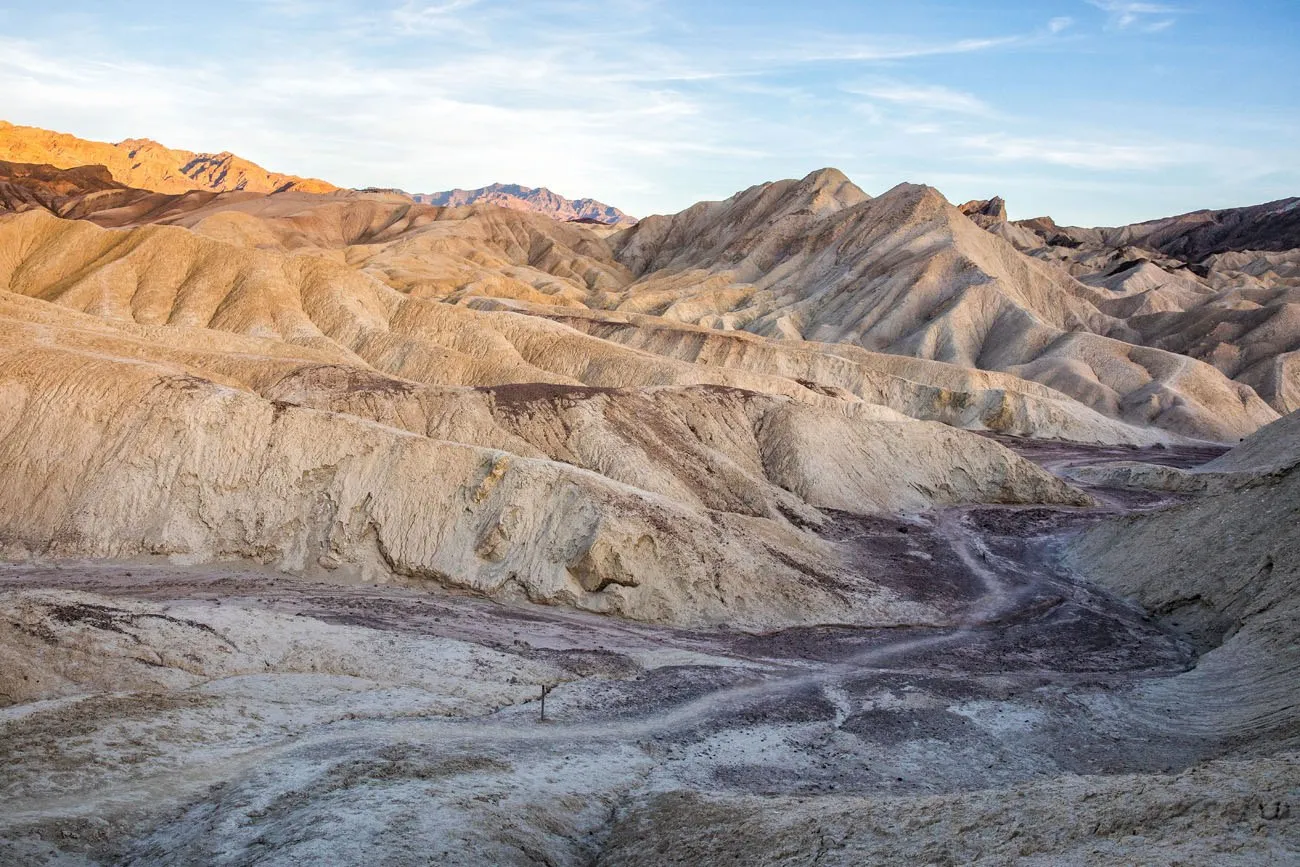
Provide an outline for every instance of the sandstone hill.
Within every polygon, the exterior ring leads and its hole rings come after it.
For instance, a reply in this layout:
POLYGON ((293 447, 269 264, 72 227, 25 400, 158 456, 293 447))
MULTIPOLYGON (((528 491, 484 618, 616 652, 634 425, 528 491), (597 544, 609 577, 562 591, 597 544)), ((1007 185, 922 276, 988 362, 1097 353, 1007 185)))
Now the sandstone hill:
POLYGON ((673 217, 649 218, 611 240, 619 257, 639 278, 619 299, 601 305, 724 329, 743 329, 786 339, 852 343, 868 349, 943 361, 970 368, 1004 371, 1051 386, 1108 415, 1219 440, 1250 431, 1275 415, 1250 388, 1231 382, 1211 366, 1174 353, 1140 345, 1140 334, 1121 318, 1102 310, 1107 295, 985 233, 931 188, 904 184, 872 200, 836 172, 828 169, 803 179, 756 187, 722 203, 705 203, 673 217))
POLYGON ((165 200, 85 197, 59 211, 110 226, 171 223, 234 242, 294 251, 347 249, 347 261, 402 291, 459 303, 494 297, 518 310, 550 316, 553 307, 589 310, 601 318, 646 314, 664 322, 755 332, 789 343, 816 341, 932 359, 966 368, 1003 371, 1041 383, 1105 415, 1198 438, 1236 440, 1276 416, 1251 390, 1189 357, 1126 342, 1141 337, 1129 323, 1098 308, 1105 295, 990 238, 929 188, 903 186, 873 201, 836 172, 822 172, 804 180, 760 186, 726 203, 703 204, 673 218, 650 218, 632 229, 609 236, 575 223, 565 229, 546 217, 481 206, 437 208, 406 203, 394 194, 337 193, 330 197, 193 193, 165 200))
MULTIPOLYGON (((796 182, 763 185, 727 203, 699 205, 675 218, 654 217, 625 232, 604 237, 577 223, 566 227, 544 217, 477 205, 446 209, 410 204, 392 194, 187 194, 170 198, 133 194, 89 195, 62 203, 56 212, 114 226, 173 224, 237 244, 293 252, 329 252, 402 292, 447 302, 481 304, 489 298, 519 311, 554 316, 554 308, 588 309, 596 320, 627 321, 627 315, 653 315, 660 334, 680 323, 769 334, 800 358, 820 357, 797 349, 798 342, 836 343, 835 355, 853 354, 853 346, 1015 374, 1014 383, 1033 379, 1105 416, 1202 438, 1236 440, 1276 416, 1248 387, 1230 381, 1210 365, 1099 334, 1136 336, 1126 322, 1097 309, 1099 292, 990 238, 930 189, 904 186, 873 200, 838 173, 827 172, 796 182), (745 280, 758 273, 765 289, 745 280), (709 226, 729 227, 716 239, 709 226), (691 240, 678 248, 673 232, 691 240), (915 235, 924 241, 896 246, 915 235)), ((885 368, 902 362, 863 354, 885 368)))
MULTIPOLYGON (((398 202, 391 197, 350 193, 324 197, 287 193, 269 197, 193 193, 150 204, 149 219, 189 228, 198 234, 258 250, 343 258, 350 266, 411 297, 482 307, 501 302, 512 310, 552 317, 557 309, 580 312, 592 298, 613 297, 634 278, 614 257, 606 242, 580 225, 557 223, 544 217, 481 206, 441 209, 398 202)), ((1161 436, 1157 431, 1121 424, 1057 391, 1012 376, 987 374, 947 364, 910 360, 840 345, 813 347, 786 341, 740 339, 739 333, 705 332, 711 342, 745 351, 698 353, 699 332, 660 317, 642 327, 609 327, 601 335, 619 341, 676 332, 685 343, 676 350, 656 340, 642 346, 655 353, 688 353, 680 359, 740 370, 710 376, 745 382, 749 372, 783 377, 785 385, 762 385, 794 394, 831 392, 845 398, 881 402, 916 417, 1008 432, 1115 442, 1148 442, 1161 436)), ((139 204, 89 213, 87 220, 109 225, 130 224, 139 217, 139 204)), ((568 325, 586 329, 610 321, 605 313, 592 313, 590 318, 569 320, 568 325)), ((587 372, 582 382, 598 385, 587 372)), ((627 313, 614 317, 628 323, 627 313)))
POLYGON ((1300 718, 1294 696, 1300 661, 1297 627, 1300 599, 1300 414, 1291 414, 1205 468, 1207 472, 1233 473, 1233 483, 1214 494, 1171 509, 1108 521, 1084 534, 1073 546, 1070 554, 1081 574, 1138 602, 1172 629, 1184 634, 1206 652, 1195 669, 1180 677, 1138 692, 1135 702, 1145 719, 1163 718, 1163 726, 1203 734, 1230 730, 1239 738, 1261 738, 1279 743, 1295 739, 1300 718))
POLYGON ((25 484, 7 486, 0 507, 0 535, 10 551, 45 556, 168 556, 188 563, 242 557, 305 574, 346 574, 379 581, 432 582, 668 622, 796 623, 827 618, 890 621, 934 616, 852 573, 841 550, 815 535, 823 508, 886 513, 968 501, 1084 503, 1087 498, 987 439, 909 418, 880 405, 825 394, 783 377, 695 365, 637 351, 531 315, 471 310, 403 293, 330 257, 235 246, 174 225, 112 231, 34 211, 0 218, 0 278, 4 291, 3 432, 0 467, 25 484))
POLYGON ((1207 226, 1260 227, 1273 247, 1286 245, 1288 204, 1197 215, 1117 230, 1060 230, 1048 221, 1005 222, 1005 206, 996 200, 951 207, 931 188, 903 185, 874 200, 833 170, 795 181, 764 184, 721 203, 704 203, 674 217, 653 217, 611 237, 600 227, 562 237, 536 220, 517 228, 480 206, 410 210, 398 194, 336 193, 344 201, 265 199, 247 191, 219 196, 194 191, 165 198, 120 189, 62 198, 53 212, 114 227, 164 222, 253 236, 286 249, 365 247, 363 266, 397 288, 462 302, 482 295, 515 302, 519 311, 554 305, 640 314, 722 330, 745 330, 785 340, 841 343, 1007 373, 1046 384, 1103 414, 1189 436, 1225 440, 1240 438, 1297 400, 1295 266, 1292 252, 1214 253, 1204 266, 1184 267, 1152 250, 1146 259, 1133 247, 1107 247, 1151 237, 1175 244, 1179 231, 1207 232, 1207 226), (485 249, 501 250, 500 236, 522 230, 534 238, 487 263, 479 261, 485 249), (355 227, 367 222, 361 235, 339 228, 320 235, 324 221, 355 227), (1003 235, 1023 256, 988 236, 1003 235), (1193 271, 1213 265, 1212 278, 1193 271))
POLYGON ((328 192, 338 188, 323 181, 270 172, 231 153, 197 153, 169 148, 148 139, 131 139, 112 144, 84 140, 71 135, 0 121, 0 159, 15 162, 47 164, 62 168, 96 165, 104 166, 117 181, 132 187, 163 193, 178 193, 195 189, 222 191, 242 190, 266 193, 287 190, 311 192, 328 192))
POLYGON ((418 203, 439 206, 460 206, 476 204, 486 204, 516 210, 538 213, 563 221, 583 221, 608 225, 633 225, 637 221, 616 208, 589 198, 571 200, 557 194, 546 188, 532 188, 514 184, 496 183, 486 187, 470 190, 458 189, 430 194, 409 194, 411 199, 418 203))
POLYGON ((37 165, 0 161, 0 210, 18 211, 38 208, 57 213, 60 204, 71 199, 78 199, 94 192, 126 190, 125 186, 116 182, 104 166, 81 166, 70 169, 59 169, 49 165, 37 165))

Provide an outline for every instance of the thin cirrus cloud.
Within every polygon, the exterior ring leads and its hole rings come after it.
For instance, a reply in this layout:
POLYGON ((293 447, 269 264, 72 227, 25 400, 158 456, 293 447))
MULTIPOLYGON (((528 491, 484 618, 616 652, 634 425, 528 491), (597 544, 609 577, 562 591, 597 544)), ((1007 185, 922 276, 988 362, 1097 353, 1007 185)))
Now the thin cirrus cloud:
POLYGON ((995 112, 989 104, 972 94, 944 86, 890 81, 882 81, 868 84, 845 87, 845 92, 872 100, 916 110, 982 117, 991 117, 995 112))
POLYGON ((457 18, 456 13, 467 10, 479 4, 481 0, 442 0, 442 2, 420 2, 410 0, 392 11, 391 20, 397 29, 403 33, 412 34, 433 29, 455 28, 459 29, 463 28, 463 22, 457 18))
POLYGON ((231 149, 274 169, 323 177, 350 186, 400 186, 420 193, 459 185, 518 180, 549 184, 577 195, 591 189, 616 199, 620 188, 655 190, 653 170, 702 158, 753 160, 766 156, 762 147, 734 140, 706 111, 702 99, 659 86, 654 81, 680 75, 667 65, 660 76, 643 72, 642 79, 590 76, 581 60, 575 65, 548 53, 458 55, 454 60, 389 66, 365 57, 301 56, 241 69, 238 63, 219 71, 192 66, 161 66, 135 61, 73 57, 58 62, 42 45, 0 37, 0 117, 112 140, 146 134, 173 146, 215 151, 231 149))
POLYGON ((1056 165, 1079 169, 1114 171, 1140 171, 1164 168, 1178 163, 1186 158, 1179 155, 1179 150, 1167 144, 1135 144, 1089 139, 1025 136, 996 133, 963 136, 961 142, 973 152, 993 161, 1019 163, 1027 162, 1056 165))
POLYGON ((835 38, 823 35, 816 40, 766 54, 766 59, 788 63, 841 62, 880 62, 976 53, 1011 47, 1027 42, 1032 36, 1016 35, 986 38, 975 38, 935 42, 919 42, 901 41, 892 45, 869 39, 835 38))
POLYGON ((1168 29, 1176 23, 1176 16, 1185 10, 1166 3, 1140 2, 1133 0, 1089 0, 1090 4, 1108 13, 1108 27, 1119 30, 1137 30, 1150 33, 1157 33, 1168 29))

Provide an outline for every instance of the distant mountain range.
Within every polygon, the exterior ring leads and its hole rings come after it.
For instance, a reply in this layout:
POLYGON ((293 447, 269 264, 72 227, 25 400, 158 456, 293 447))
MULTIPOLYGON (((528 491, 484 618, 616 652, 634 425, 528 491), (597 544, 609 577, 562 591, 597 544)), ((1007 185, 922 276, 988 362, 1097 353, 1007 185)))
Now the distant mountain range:
MULTIPOLYGON (((115 143, 86 140, 73 135, 0 121, 0 161, 64 169, 98 165, 107 168, 112 181, 129 188, 169 194, 200 190, 219 192, 241 191, 262 193, 287 192, 330 193, 341 188, 322 180, 272 172, 231 152, 202 153, 173 149, 150 139, 129 139, 115 143)), ((543 214, 557 220, 628 226, 637 221, 616 208, 590 198, 568 199, 546 188, 533 188, 512 184, 495 184, 474 190, 457 189, 429 194, 402 194, 419 203, 441 206, 484 204, 543 214)))
POLYGON ((271 172, 230 152, 202 153, 172 149, 149 139, 129 139, 116 143, 89 141, 67 134, 0 121, 0 159, 17 163, 41 164, 63 169, 97 165, 104 166, 115 181, 133 188, 164 193, 180 193, 198 189, 220 192, 241 191, 264 193, 287 191, 325 193, 340 189, 325 181, 271 172))
POLYGON ((541 213, 561 221, 586 221, 614 225, 632 225, 638 221, 616 208, 590 198, 570 200, 546 188, 533 188, 512 184, 496 184, 472 190, 457 189, 429 194, 409 194, 416 202, 438 206, 460 206, 474 204, 490 204, 515 210, 541 213))

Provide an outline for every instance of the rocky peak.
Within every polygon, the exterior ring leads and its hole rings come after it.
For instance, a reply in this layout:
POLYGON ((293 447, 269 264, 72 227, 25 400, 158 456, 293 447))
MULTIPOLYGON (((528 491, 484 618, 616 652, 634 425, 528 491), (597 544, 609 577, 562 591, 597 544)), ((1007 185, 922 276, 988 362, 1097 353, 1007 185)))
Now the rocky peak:
POLYGON ((958 210, 969 217, 981 216, 986 217, 998 222, 1005 222, 1007 218, 1006 202, 1003 198, 996 196, 987 200, 973 200, 958 206, 958 210))

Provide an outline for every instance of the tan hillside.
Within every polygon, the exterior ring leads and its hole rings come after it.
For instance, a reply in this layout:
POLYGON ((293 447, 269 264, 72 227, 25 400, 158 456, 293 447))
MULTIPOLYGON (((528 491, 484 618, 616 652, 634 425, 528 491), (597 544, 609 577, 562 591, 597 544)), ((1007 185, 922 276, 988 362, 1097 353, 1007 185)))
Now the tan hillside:
MULTIPOLYGON (((108 226, 166 222, 245 246, 302 252, 326 250, 403 292, 454 303, 492 297, 543 313, 548 306, 645 313, 670 322, 692 322, 716 329, 767 330, 766 322, 792 322, 784 313, 750 319, 774 303, 772 292, 737 282, 736 265, 719 272, 682 265, 691 255, 715 256, 759 269, 776 252, 764 251, 773 238, 797 239, 808 248, 762 278, 807 295, 790 296, 791 310, 822 310, 835 325, 811 329, 829 340, 1009 373, 1039 381, 1107 416, 1203 439, 1236 440, 1276 416, 1248 388, 1230 382, 1214 369, 1181 356, 1102 337, 1089 328, 1131 335, 1131 327, 1092 304, 1095 292, 993 240, 935 194, 907 187, 871 201, 839 175, 824 173, 804 181, 758 187, 721 210, 705 204, 674 219, 692 243, 670 263, 640 261, 668 218, 649 218, 630 231, 606 238, 577 224, 491 207, 438 208, 410 204, 393 195, 353 193, 328 196, 193 193, 162 201, 87 196, 61 210, 108 226), (954 282, 943 275, 975 267, 976 258, 998 279, 954 282), (894 261, 884 252, 916 230, 927 246, 908 245, 904 260, 894 261), (818 228, 827 221, 848 220, 857 235, 818 228), (750 260, 742 239, 747 233, 763 240, 750 260), (863 270, 858 274, 837 264, 850 252, 863 270), (714 240, 704 224, 731 227, 714 240)), ((771 334, 787 343, 801 340, 778 329, 771 334)))
POLYGON ((1233 383, 1209 365, 1167 352, 1133 345, 1134 328, 1097 307, 1105 296, 1055 268, 1038 262, 982 230, 930 188, 904 184, 873 200, 855 189, 846 196, 843 176, 828 169, 803 180, 756 187, 726 202, 702 205, 671 218, 649 218, 611 240, 619 256, 640 278, 609 306, 722 329, 742 329, 793 340, 833 341, 983 369, 1005 371, 1049 385, 1108 415, 1212 439, 1230 439, 1250 432, 1276 415, 1251 389, 1233 383))
POLYGON ((1250 473, 1264 451, 1271 453, 1266 468, 1229 489, 1177 508, 1105 522, 1089 532, 1072 547, 1071 556, 1081 574, 1132 599, 1208 651, 1195 669, 1180 677, 1142 689, 1136 698, 1138 710, 1150 719, 1163 718, 1164 727, 1205 734, 1227 730, 1240 736, 1294 738, 1300 718, 1295 701, 1295 678, 1300 666, 1296 630, 1300 584, 1300 449, 1295 415, 1261 432, 1260 437, 1205 469, 1250 473))
MULTIPOLYGON (((1107 442, 1152 442, 1160 432, 1118 423, 1050 389, 1008 376, 992 376, 951 366, 870 353, 845 361, 850 346, 815 352, 788 342, 755 340, 745 355, 662 359, 516 313, 475 314, 447 304, 421 304, 418 318, 393 316, 387 332, 362 340, 349 314, 323 319, 316 307, 301 308, 296 280, 335 285, 339 304, 352 293, 345 310, 367 297, 370 309, 413 299, 454 302, 463 294, 447 295, 455 280, 473 280, 469 293, 554 300, 564 291, 577 303, 586 286, 628 279, 596 238, 583 230, 535 216, 494 209, 436 209, 367 200, 352 203, 309 197, 312 208, 284 193, 271 199, 233 200, 234 212, 200 209, 188 217, 198 235, 177 228, 152 226, 130 232, 131 244, 87 224, 25 215, 0 226, 12 250, 23 254, 11 264, 10 288, 100 315, 124 316, 146 324, 193 324, 326 346, 345 359, 357 353, 382 372, 431 383, 486 385, 531 380, 612 387, 708 382, 788 395, 807 400, 847 399, 881 403, 911 416, 979 428, 1107 442), (189 278, 191 289, 175 297, 175 282, 191 272, 180 264, 193 255, 205 264, 189 278), (254 219, 247 209, 265 204, 290 211, 292 216, 254 219), (140 290, 158 284, 167 288, 151 302, 140 290), (202 234, 235 239, 239 246, 210 242, 202 234), (337 259, 339 252, 362 271, 352 271, 337 259), (64 272, 84 275, 73 282, 59 280, 64 272), (484 353, 487 346, 507 346, 509 351, 484 353), (330 253, 316 244, 347 245, 330 253), (101 249, 121 259, 110 266, 101 249)), ((567 324, 588 328, 586 320, 567 324)))
POLYGON ((324 181, 270 172, 231 153, 210 154, 171 149, 148 139, 130 139, 113 144, 83 140, 72 135, 0 121, 0 159, 14 162, 46 164, 65 169, 88 165, 103 165, 116 181, 131 187, 165 193, 179 193, 194 189, 267 193, 288 190, 323 193, 338 189, 324 181))
POLYGON ((1245 331, 1272 317, 1248 353, 1227 357, 1217 350, 1198 363, 1197 328, 1170 323, 1149 312, 1178 310, 1203 293, 1192 284, 1170 286, 1156 273, 1138 269, 1118 283, 1085 285, 1048 263, 1021 254, 971 221, 1008 226, 979 211, 969 218, 929 188, 905 184, 873 200, 832 169, 798 180, 761 185, 722 203, 703 203, 675 217, 652 217, 617 235, 485 205, 440 208, 414 204, 394 194, 348 193, 322 198, 300 194, 194 193, 164 199, 120 191, 88 194, 62 202, 55 212, 114 227, 167 222, 245 246, 293 251, 326 250, 401 291, 453 303, 492 297, 544 314, 546 306, 641 314, 723 330, 740 329, 794 342, 838 343, 1014 375, 1040 382, 1110 417, 1195 438, 1235 441, 1276 416, 1250 386, 1257 386, 1285 410, 1290 392, 1288 358, 1264 332, 1286 333, 1286 312, 1275 305, 1253 318, 1240 311, 1245 331))

